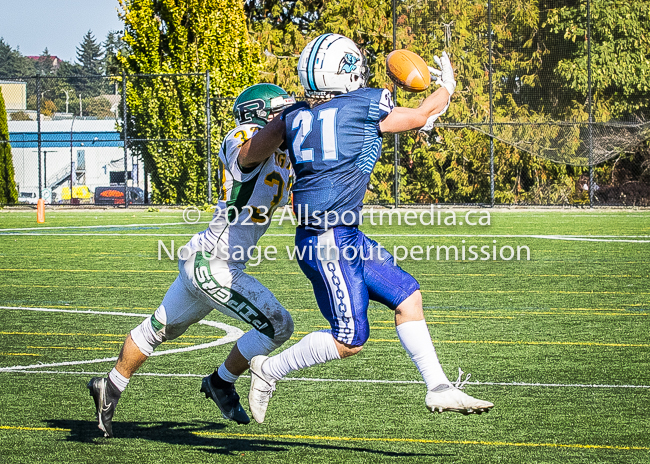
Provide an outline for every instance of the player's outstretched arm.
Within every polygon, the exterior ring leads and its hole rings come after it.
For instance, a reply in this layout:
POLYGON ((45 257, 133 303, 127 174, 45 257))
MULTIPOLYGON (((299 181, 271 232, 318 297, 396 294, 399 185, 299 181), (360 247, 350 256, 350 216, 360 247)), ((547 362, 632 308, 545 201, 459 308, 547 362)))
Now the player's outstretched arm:
POLYGON ((397 133, 415 129, 419 129, 426 125, 429 118, 436 115, 443 113, 449 102, 450 95, 445 88, 440 88, 432 94, 428 96, 418 108, 396 107, 393 110, 385 119, 380 122, 379 126, 382 133, 397 133))
POLYGON ((245 168, 254 167, 269 158, 280 146, 284 140, 285 134, 285 126, 284 122, 280 117, 276 117, 242 145, 238 158, 240 166, 245 168))
POLYGON ((431 130, 436 119, 445 112, 450 102, 450 98, 454 91, 456 86, 453 69, 449 58, 445 51, 441 57, 434 57, 435 62, 440 69, 430 67, 429 69, 435 82, 442 86, 426 98, 418 108, 414 108, 396 107, 380 124, 380 130, 384 133, 393 133, 406 131, 414 129, 431 130))

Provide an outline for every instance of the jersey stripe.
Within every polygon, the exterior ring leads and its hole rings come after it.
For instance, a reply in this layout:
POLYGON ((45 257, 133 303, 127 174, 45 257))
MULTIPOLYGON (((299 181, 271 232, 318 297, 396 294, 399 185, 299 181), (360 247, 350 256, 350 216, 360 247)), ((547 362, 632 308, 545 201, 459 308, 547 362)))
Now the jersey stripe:
POLYGON ((231 192, 231 196, 227 203, 227 207, 234 206, 236 210, 230 209, 228 212, 228 217, 231 222, 235 219, 235 214, 241 212, 243 207, 246 206, 253 193, 259 175, 259 171, 254 177, 247 181, 242 182, 234 180, 231 192))
POLYGON ((356 163, 357 167, 365 174, 370 174, 372 171, 379 155, 381 149, 382 139, 377 136, 377 127, 376 122, 379 117, 379 105, 377 101, 371 100, 368 111, 368 115, 364 125, 364 140, 361 153, 356 163))
POLYGON ((226 170, 223 162, 220 157, 218 160, 218 178, 220 179, 221 187, 218 199, 226 201, 227 197, 227 189, 226 184, 227 180, 226 175, 226 170))
POLYGON ((336 241, 334 229, 330 229, 317 237, 317 253, 323 253, 325 258, 335 258, 321 261, 317 256, 321 269, 321 273, 328 287, 330 296, 332 302, 331 307, 334 311, 333 316, 337 319, 336 326, 338 333, 334 336, 343 343, 352 343, 355 333, 355 324, 351 299, 349 290, 339 262, 340 254, 336 241))
POLYGON ((316 42, 313 46, 308 59, 307 66, 307 72, 308 82, 310 89, 315 91, 318 90, 314 79, 314 74, 313 70, 316 58, 319 50, 324 40, 332 34, 325 34, 318 38, 316 42))

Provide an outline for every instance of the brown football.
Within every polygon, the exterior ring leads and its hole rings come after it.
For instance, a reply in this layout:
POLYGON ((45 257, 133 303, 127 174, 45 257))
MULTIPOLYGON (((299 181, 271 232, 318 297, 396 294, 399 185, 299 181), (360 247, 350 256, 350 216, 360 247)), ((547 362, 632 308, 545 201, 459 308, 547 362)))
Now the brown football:
POLYGON ((392 52, 387 56, 386 61, 387 74, 400 88, 412 92, 421 92, 427 89, 431 82, 430 74, 425 61, 417 54, 405 49, 400 49, 392 52))

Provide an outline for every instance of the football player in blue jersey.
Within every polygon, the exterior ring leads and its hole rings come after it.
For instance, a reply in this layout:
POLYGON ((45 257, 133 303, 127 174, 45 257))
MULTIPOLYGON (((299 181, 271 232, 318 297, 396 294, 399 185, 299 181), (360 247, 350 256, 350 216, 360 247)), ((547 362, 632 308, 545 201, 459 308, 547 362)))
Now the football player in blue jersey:
MULTIPOLYGON (((312 284, 320 310, 332 329, 310 333, 290 348, 272 357, 260 355, 251 360, 250 369, 252 377, 249 404, 254 420, 262 423, 276 382, 293 371, 359 353, 369 336, 368 300, 379 301, 394 310, 397 335, 403 346, 422 375, 427 388, 425 403, 430 412, 456 411, 465 414, 478 414, 489 411, 494 404, 468 396, 448 380, 438 360, 424 316, 419 284, 412 276, 396 265, 392 256, 376 242, 365 236, 359 229, 364 196, 374 166, 381 153, 383 134, 418 129, 430 130, 435 120, 446 111, 456 85, 452 66, 446 53, 435 60, 440 69, 430 68, 432 76, 442 86, 426 98, 418 108, 394 107, 389 90, 365 87, 368 76, 364 57, 353 41, 343 36, 329 33, 319 36, 302 51, 298 66, 298 74, 307 96, 320 100, 310 108, 300 108, 272 122, 256 136, 257 142, 275 144, 285 141, 297 177, 293 186, 294 210, 300 222, 296 232, 295 243, 301 255, 299 265, 312 284)), ((240 154, 242 166, 254 165, 260 161, 253 152, 240 154)))

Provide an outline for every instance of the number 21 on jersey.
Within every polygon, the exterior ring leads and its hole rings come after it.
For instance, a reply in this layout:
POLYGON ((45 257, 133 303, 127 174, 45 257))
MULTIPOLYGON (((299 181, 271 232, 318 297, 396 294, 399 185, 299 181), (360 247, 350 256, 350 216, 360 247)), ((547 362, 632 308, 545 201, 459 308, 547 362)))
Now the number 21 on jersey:
POLYGON ((315 157, 315 151, 319 153, 323 161, 334 160, 338 160, 337 142, 336 135, 336 121, 338 108, 321 109, 318 113, 317 120, 320 121, 320 142, 319 146, 309 147, 304 147, 305 140, 312 131, 314 119, 312 112, 304 110, 299 112, 292 122, 292 130, 298 129, 292 144, 293 151, 297 163, 310 162, 314 161, 315 157))

